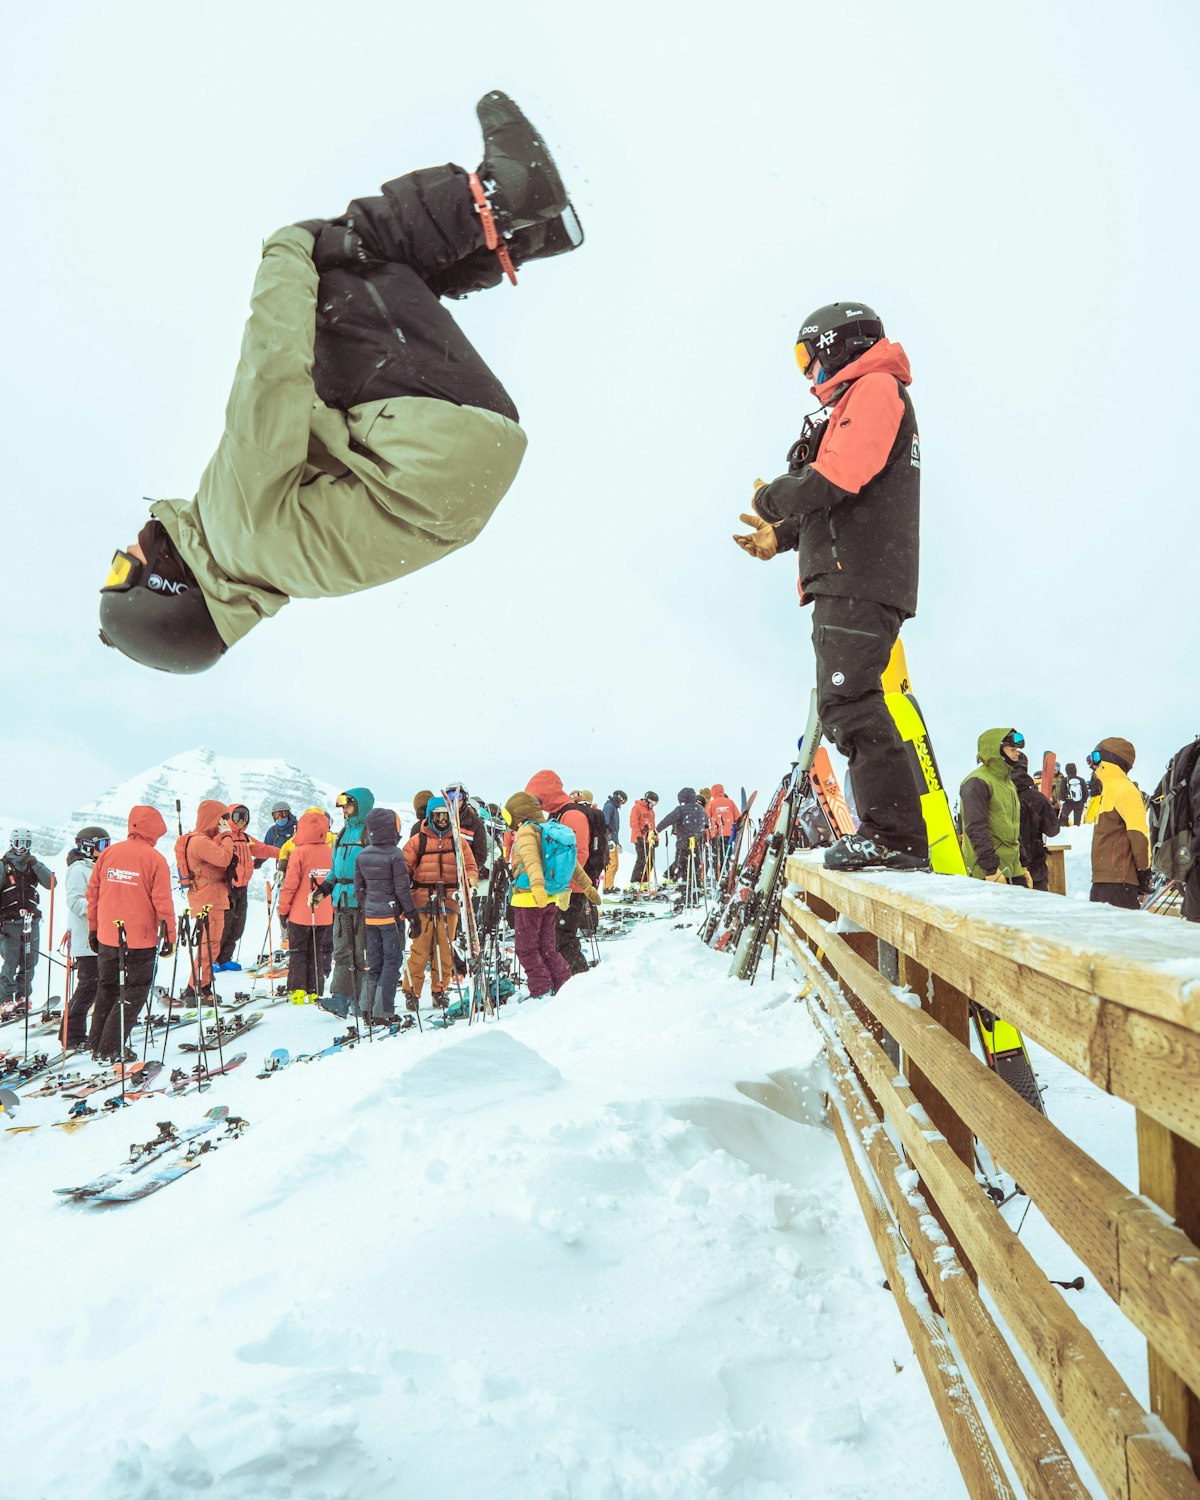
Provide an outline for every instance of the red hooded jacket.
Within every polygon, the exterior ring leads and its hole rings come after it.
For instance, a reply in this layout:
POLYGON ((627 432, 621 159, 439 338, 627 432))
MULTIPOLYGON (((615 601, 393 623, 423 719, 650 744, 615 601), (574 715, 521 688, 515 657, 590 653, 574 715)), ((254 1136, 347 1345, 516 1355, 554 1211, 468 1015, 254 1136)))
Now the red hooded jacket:
POLYGON ((115 921, 123 921, 127 946, 131 949, 151 949, 159 943, 159 923, 165 923, 169 940, 174 943, 176 932, 172 900, 170 871, 166 859, 153 846, 168 830, 160 813, 152 807, 139 805, 132 808, 127 821, 128 839, 108 846, 98 857, 87 887, 87 917, 89 930, 96 933, 100 943, 111 948, 120 946, 115 921))
POLYGON ((229 831, 217 832, 218 821, 228 816, 228 807, 211 798, 200 803, 194 830, 176 840, 176 862, 182 878, 187 880, 189 909, 196 914, 205 906, 224 911, 229 907, 227 871, 235 856, 233 836, 229 831))
POLYGON ((738 808, 731 798, 725 794, 723 785, 714 782, 711 795, 706 810, 710 835, 714 838, 728 838, 739 816, 738 808))
MULTIPOLYGON (((560 777, 551 770, 543 770, 532 776, 523 790, 537 799, 547 816, 559 818, 559 812, 570 800, 560 777)), ((590 845, 590 830, 586 816, 577 810, 571 810, 562 814, 559 821, 573 832, 576 841, 577 863, 581 863, 587 856, 590 845)), ((583 887, 573 880, 570 889, 571 894, 582 893, 583 887)))
POLYGON ((322 812, 308 811, 300 816, 294 838, 294 845, 287 861, 279 898, 279 916, 301 926, 325 927, 333 923, 333 908, 331 895, 323 897, 314 909, 309 907, 308 898, 312 884, 309 876, 315 876, 318 885, 329 878, 332 860, 331 849, 327 839, 330 819, 322 812))

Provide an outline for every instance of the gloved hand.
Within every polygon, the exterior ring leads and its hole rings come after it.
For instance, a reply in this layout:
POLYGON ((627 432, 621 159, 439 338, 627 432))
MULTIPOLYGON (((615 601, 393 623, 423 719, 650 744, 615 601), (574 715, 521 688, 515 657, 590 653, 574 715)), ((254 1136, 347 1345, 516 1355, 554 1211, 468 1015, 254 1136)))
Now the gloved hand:
POLYGON ((1138 887, 1139 893, 1143 896, 1147 896, 1151 893, 1153 885, 1153 872, 1151 868, 1138 871, 1138 887))
POLYGON ((94 930, 89 930, 88 935, 88 944, 90 949, 93 954, 98 954, 99 945, 97 932, 94 930))
POLYGON ((489 867, 486 865, 482 865, 478 867, 477 876, 480 881, 487 879, 489 875, 489 867))
POLYGON ((159 956, 164 958, 170 957, 175 948, 168 935, 168 930, 165 921, 160 921, 159 928, 159 956))
POLYGON ((1033 890, 1033 882, 1031 874, 1025 867, 1020 867, 1019 877, 1010 883, 1018 884, 1022 884, 1028 889, 1033 890))
POLYGON ((322 898, 320 890, 315 887, 310 890, 307 899, 307 904, 310 910, 315 910, 322 898))
POLYGON ((735 543, 757 560, 770 560, 777 554, 778 548, 777 534, 773 525, 754 514, 742 513, 739 518, 741 522, 753 528, 749 534, 732 536, 735 543))
POLYGON ((531 884, 531 893, 535 906, 539 909, 543 909, 551 904, 551 900, 546 891, 544 885, 531 884))
POLYGON ((1006 878, 1002 870, 998 868, 994 873, 985 875, 985 880, 989 882, 998 883, 1007 883, 1006 878))
POLYGON ((584 894, 586 898, 593 906, 598 907, 602 906, 602 898, 597 888, 593 885, 584 886, 584 894))
POLYGON ((415 910, 408 916, 408 930, 410 939, 415 941, 421 932, 422 924, 421 916, 419 910, 415 910))

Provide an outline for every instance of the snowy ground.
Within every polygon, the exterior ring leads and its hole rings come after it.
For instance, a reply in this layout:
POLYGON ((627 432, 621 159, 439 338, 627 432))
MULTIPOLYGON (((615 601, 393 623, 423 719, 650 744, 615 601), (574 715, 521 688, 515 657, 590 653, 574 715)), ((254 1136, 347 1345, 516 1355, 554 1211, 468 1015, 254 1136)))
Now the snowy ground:
MULTIPOLYGON (((666 919, 602 944, 603 964, 552 1000, 507 1005, 497 1023, 400 1036, 257 1079, 256 1067, 274 1046, 312 1052, 343 1027, 315 1007, 273 1006, 243 1045, 250 1062, 202 1096, 151 1097, 71 1135, 51 1129, 0 1135, 0 1166, 11 1256, 2 1310, 7 1428, 20 1435, 0 1469, 0 1500, 72 1495, 81 1500, 174 1500, 201 1491, 225 1497, 475 1497, 581 1500, 891 1496, 903 1492, 955 1498, 964 1492, 822 1112, 816 1036, 786 974, 750 987, 726 979, 726 962, 666 919), (187 1126, 218 1102, 251 1121, 250 1129, 154 1198, 108 1209, 70 1204, 51 1192, 111 1168, 164 1117, 187 1126), (769 1078, 782 1079, 792 1119, 757 1102, 769 1078)), ((1137 1186, 1133 1113, 1033 1046, 1052 1119, 1128 1184, 1137 1186)), ((1084 1291, 1065 1294, 1144 1402, 1144 1346, 1089 1276, 1084 1291)), ((1021 1235, 1050 1274, 1067 1280, 1083 1268, 1032 1208, 1021 1235)), ((1069 830, 1070 894, 1086 898, 1089 830, 1069 830)), ((19 1124, 65 1117, 62 1101, 25 1101, 19 1124)), ((251 909, 247 958, 262 927, 262 905, 251 909)), ((226 995, 249 981, 233 973, 220 978, 226 995)), ((1027 1203, 1017 1198, 1003 1213, 1015 1226, 1027 1203)))
MULTIPOLYGON (((506 1007, 498 1024, 393 1038, 258 1080, 248 1066, 200 1097, 145 1100, 70 1137, 52 1129, 0 1137, 10 1244, 27 1273, 8 1277, 3 1309, 8 1444, 0 1496, 168 1500, 202 1491, 226 1497, 689 1497, 869 1496, 898 1493, 917 1471, 925 1494, 959 1496, 961 1485, 820 1107, 815 1035, 785 980, 749 988, 726 979, 726 962, 665 920, 604 944, 602 965, 552 1000, 506 1007), (102 1172, 165 1117, 189 1124, 216 1102, 251 1120, 251 1130, 153 1199, 110 1209, 69 1205, 50 1191, 102 1172), (785 1118, 743 1093, 779 1071, 791 1075, 798 1119, 785 1118)), ((278 1005, 246 1043, 255 1064, 275 1045, 308 1050, 338 1027, 315 1008, 278 1005)))

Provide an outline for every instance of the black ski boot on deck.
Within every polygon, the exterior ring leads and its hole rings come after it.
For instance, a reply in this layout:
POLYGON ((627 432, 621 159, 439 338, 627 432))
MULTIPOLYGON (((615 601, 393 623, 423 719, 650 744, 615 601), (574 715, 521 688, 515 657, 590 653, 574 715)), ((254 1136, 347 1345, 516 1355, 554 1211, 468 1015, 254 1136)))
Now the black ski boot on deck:
POLYGON ((503 232, 518 230, 539 221, 558 219, 568 207, 567 193, 546 144, 516 104, 504 93, 494 89, 480 100, 476 108, 484 140, 484 156, 477 174, 488 190, 490 202, 503 232))
POLYGON ((826 869, 852 871, 868 869, 914 870, 929 871, 931 867, 928 855, 918 855, 891 849, 867 835, 856 833, 841 837, 826 851, 823 862, 826 869))

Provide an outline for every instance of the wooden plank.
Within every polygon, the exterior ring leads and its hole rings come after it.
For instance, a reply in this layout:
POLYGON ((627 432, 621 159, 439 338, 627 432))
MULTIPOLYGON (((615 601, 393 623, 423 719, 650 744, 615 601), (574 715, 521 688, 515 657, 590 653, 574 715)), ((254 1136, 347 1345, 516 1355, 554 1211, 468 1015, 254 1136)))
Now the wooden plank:
MULTIPOLYGON (((919 919, 908 909, 913 903, 893 904, 893 889, 870 890, 859 876, 855 885, 843 891, 846 917, 925 965, 976 1002, 1008 1020, 1108 1092, 1128 1100, 1178 1134, 1200 1145, 1200 1035, 1188 1028, 1070 986, 976 940, 990 929, 986 923, 947 925, 928 911, 919 919)), ((1023 902, 1046 894, 1010 890, 1010 899, 1023 902)), ((806 880, 815 868, 824 882, 822 868, 797 861, 806 880)), ((938 884, 953 883, 947 876, 938 884)))
POLYGON ((1130 1192, 922 1012, 900 1002, 874 971, 801 904, 787 897, 783 911, 811 940, 823 942, 827 959, 934 1082, 950 1104, 1034 1200, 1056 1232, 1075 1249, 1107 1292, 1194 1389, 1200 1388, 1200 1249, 1146 1200, 1130 1192))
POLYGON ((1052 893, 1065 896, 1067 891, 1065 864, 1065 854, 1071 846, 1046 845, 1048 890, 1052 893))
POLYGON ((880 1130, 845 1049, 825 1030, 826 1057, 843 1106, 906 1243, 926 1283, 940 1288, 946 1321, 960 1355, 974 1379, 1027 1496, 1085 1497, 1088 1493, 1008 1345, 988 1313, 964 1266, 928 1221, 933 1205, 900 1183, 909 1174, 885 1131, 880 1130))
MULTIPOLYGON (((970 1044, 969 1003, 961 992, 910 958, 905 965, 906 984, 921 999, 922 1009, 948 1033, 969 1050, 970 1044)), ((944 1097, 933 1081, 914 1063, 905 1058, 904 1065, 914 1094, 939 1131, 945 1136, 955 1154, 974 1171, 974 1136, 970 1129, 944 1097)), ((969 1258, 959 1244, 952 1227, 937 1202, 933 1199, 932 1210, 962 1260, 968 1276, 974 1281, 978 1278, 969 1258)))
POLYGON ((885 1207, 881 1191, 860 1164, 841 1113, 831 1103, 830 1118, 853 1185, 910 1340, 969 1495, 1004 1500, 1016 1500, 979 1413, 960 1374, 957 1355, 949 1345, 932 1308, 919 1286, 914 1263, 885 1207))
POLYGON ((1079 990, 1196 1031, 1200 1030, 1200 932, 1194 924, 1146 924, 1143 915, 1085 905, 1065 907, 1048 893, 965 881, 956 876, 914 876, 880 871, 867 875, 825 870, 818 857, 802 854, 789 857, 786 874, 791 882, 811 891, 859 924, 876 930, 871 922, 857 915, 852 900, 887 906, 918 924, 929 925, 1079 990), (1080 928, 1078 940, 1063 935, 1073 923, 1080 928))
MULTIPOLYGON (((1182 1230, 1194 1239, 1200 1238, 1200 1150, 1166 1130, 1162 1125, 1139 1112, 1136 1120, 1141 1191, 1174 1218, 1182 1230)), ((1153 1346, 1148 1349, 1151 1406, 1188 1454, 1195 1469, 1200 1473, 1200 1402, 1196 1393, 1153 1346)))
MULTIPOLYGON (((840 1040, 868 1078, 910 1157, 954 1222, 998 1308, 1108 1495, 1137 1500, 1171 1496, 1179 1500, 1200 1500, 1200 1484, 1181 1457, 1172 1455, 1155 1421, 1144 1412, 1096 1343, 980 1188, 973 1175, 924 1116, 905 1079, 898 1077, 882 1049, 865 1035, 837 989, 822 974, 813 988, 840 1040)), ((809 975, 815 975, 806 947, 784 922, 780 932, 809 975)), ((1036 1119, 1043 1118, 1014 1097, 1014 1103, 1036 1119)), ((986 1067, 969 1060, 991 1078, 986 1067)))

